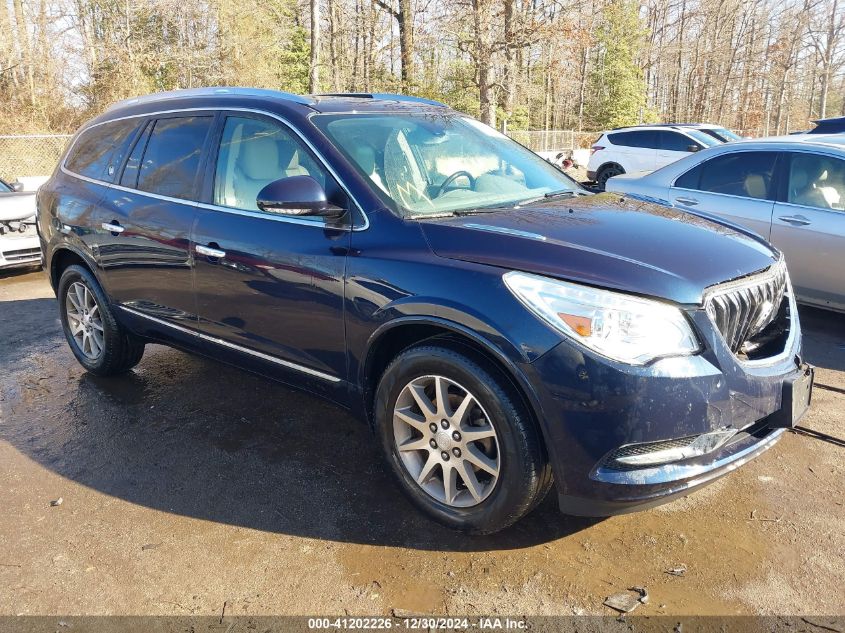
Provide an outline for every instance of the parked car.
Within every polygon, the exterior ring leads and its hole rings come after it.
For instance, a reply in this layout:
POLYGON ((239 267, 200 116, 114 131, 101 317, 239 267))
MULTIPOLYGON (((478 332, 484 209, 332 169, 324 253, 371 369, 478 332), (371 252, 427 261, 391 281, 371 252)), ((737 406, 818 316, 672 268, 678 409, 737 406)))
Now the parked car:
POLYGON ((803 133, 810 134, 845 134, 845 116, 814 120, 815 128, 803 133))
POLYGON ((41 258, 40 244, 35 229, 35 192, 22 192, 22 184, 15 182, 10 184, 0 179, 0 269, 32 266, 40 264, 41 258))
MULTIPOLYGON (((787 272, 780 254, 754 234, 688 213, 606 194, 594 196, 536 155, 494 130, 437 102, 395 95, 299 96, 264 90, 227 88, 179 91, 122 102, 83 126, 38 196, 39 228, 67 342, 81 365, 98 376, 125 372, 141 360, 147 341, 169 344, 228 362, 333 400, 369 422, 402 491, 434 520, 468 532, 496 532, 531 511, 556 482, 562 511, 596 517, 655 505, 709 483, 768 449, 807 408, 813 371, 801 361, 801 333, 787 272)), ((318 460, 355 460, 343 447, 327 446, 318 460)), ((314 433, 330 420, 314 420, 314 433)))
POLYGON ((695 129, 705 133, 722 142, 733 142, 744 138, 735 132, 723 126, 710 124, 698 123, 684 123, 680 124, 671 124, 675 127, 695 129))
POLYGON ((642 125, 616 129, 602 134, 592 145, 590 158, 587 167, 587 178, 602 189, 609 178, 620 174, 652 171, 702 149, 723 143, 723 141, 695 127, 686 125, 642 125))
POLYGON ((845 135, 807 135, 802 137, 791 136, 750 141, 711 148, 641 178, 618 176, 607 183, 607 190, 644 197, 653 201, 720 217, 755 231, 776 246, 785 255, 799 302, 845 312, 845 280, 841 273, 845 260, 845 135))

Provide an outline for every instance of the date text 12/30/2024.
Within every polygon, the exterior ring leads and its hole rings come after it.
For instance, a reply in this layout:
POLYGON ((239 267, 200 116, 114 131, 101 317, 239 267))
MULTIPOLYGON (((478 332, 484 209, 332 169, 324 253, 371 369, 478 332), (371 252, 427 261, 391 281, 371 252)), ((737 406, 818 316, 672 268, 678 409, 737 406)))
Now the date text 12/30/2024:
POLYGON ((315 630, 343 629, 348 630, 385 630, 394 628, 412 630, 476 630, 483 631, 506 630, 525 630, 527 626, 526 620, 515 618, 487 617, 470 618, 460 617, 437 617, 416 616, 412 617, 335 617, 308 618, 308 628, 315 630))

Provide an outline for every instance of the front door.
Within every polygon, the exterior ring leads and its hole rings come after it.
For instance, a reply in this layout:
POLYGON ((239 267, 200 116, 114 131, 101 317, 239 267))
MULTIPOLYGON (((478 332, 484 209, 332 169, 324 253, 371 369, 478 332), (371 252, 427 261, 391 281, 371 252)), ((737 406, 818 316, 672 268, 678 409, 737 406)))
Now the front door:
POLYGON ((125 308, 171 322, 183 322, 195 319, 192 272, 193 263, 189 239, 197 208, 195 201, 204 147, 210 138, 214 115, 183 114, 150 120, 131 151, 117 185, 110 188, 101 204, 102 234, 98 256, 109 295, 125 308))
POLYGON ((697 151, 702 147, 688 136, 674 131, 662 130, 657 132, 659 148, 656 153, 655 162, 655 170, 681 159, 689 155, 693 151, 697 151), (699 149, 693 150, 692 146, 699 149))
POLYGON ((331 224, 320 218, 296 218, 258 210, 255 197, 264 186, 282 177, 308 175, 320 182, 332 202, 349 209, 349 202, 334 180, 288 127, 273 119, 255 115, 234 114, 224 119, 215 164, 209 168, 207 177, 213 179, 210 204, 202 204, 192 238, 196 257, 195 286, 199 327, 204 334, 282 367, 284 376, 286 371, 331 383, 346 379, 346 351, 343 313, 345 261, 351 233, 346 222, 331 224))
POLYGON ((815 153, 789 152, 786 188, 774 208, 771 236, 772 243, 784 253, 793 285, 800 300, 822 306, 845 309, 845 191, 845 161, 834 157, 815 153))

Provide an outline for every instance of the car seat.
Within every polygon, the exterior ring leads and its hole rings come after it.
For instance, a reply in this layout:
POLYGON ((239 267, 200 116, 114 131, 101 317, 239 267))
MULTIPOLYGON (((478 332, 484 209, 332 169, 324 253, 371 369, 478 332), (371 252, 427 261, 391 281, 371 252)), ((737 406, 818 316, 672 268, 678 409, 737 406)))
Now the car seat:
POLYGON ((831 208, 822 192, 816 187, 816 183, 820 182, 825 173, 824 161, 817 161, 814 169, 811 161, 793 158, 790 175, 788 202, 795 204, 819 208, 831 208))

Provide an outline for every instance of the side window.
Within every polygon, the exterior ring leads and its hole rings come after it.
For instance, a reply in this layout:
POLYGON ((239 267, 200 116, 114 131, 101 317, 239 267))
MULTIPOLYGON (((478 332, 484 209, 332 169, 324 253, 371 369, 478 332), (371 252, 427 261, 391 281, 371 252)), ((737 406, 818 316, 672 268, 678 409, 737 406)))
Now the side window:
POLYGON ((210 115, 159 119, 154 124, 141 162, 137 186, 140 190, 176 198, 189 199, 193 197, 203 147, 214 118, 210 115))
POLYGON ((633 140, 630 133, 620 132, 618 133, 614 133, 608 134, 608 139, 615 145, 628 147, 632 145, 633 140))
POLYGON ((845 210, 845 161, 831 157, 806 153, 792 152, 790 156, 789 178, 787 193, 787 202, 804 206, 827 209, 845 210))
POLYGON ((247 210, 257 210, 256 199, 260 191, 268 184, 281 178, 304 175, 313 177, 326 189, 327 197, 335 203, 338 187, 300 142, 280 124, 262 119, 232 116, 227 118, 222 132, 215 173, 213 204, 247 210))
POLYGON ((650 130, 643 130, 641 131, 621 132, 609 134, 608 137, 614 145, 643 148, 657 149, 657 133, 650 130))
POLYGON ((676 181, 675 186, 680 187, 687 186, 702 191, 759 199, 773 199, 773 187, 772 183, 777 156, 777 152, 735 152, 710 159, 684 175, 676 181), (699 172, 697 187, 682 183, 682 179, 692 181, 696 177, 692 172, 699 172))
POLYGON ((126 187, 134 188, 137 186, 138 174, 141 162, 141 158, 146 147, 152 125, 153 124, 149 124, 138 138, 128 158, 119 184, 126 187))
POLYGON ((83 131, 73 147, 65 162, 65 167, 72 172, 91 178, 110 182, 114 180, 130 144, 140 123, 140 119, 126 119, 117 121, 100 124, 83 131))
POLYGON ((660 131, 659 134, 660 145, 661 149, 668 151, 689 152, 689 147, 695 145, 699 145, 696 141, 680 133, 671 131, 660 131))
POLYGON ((656 131, 648 130, 650 131, 638 131, 631 133, 634 137, 634 146, 637 147, 651 149, 658 149, 658 136, 656 131))
POLYGON ((679 177, 674 183, 674 187, 699 190, 700 177, 702 165, 698 165, 691 169, 679 177))

